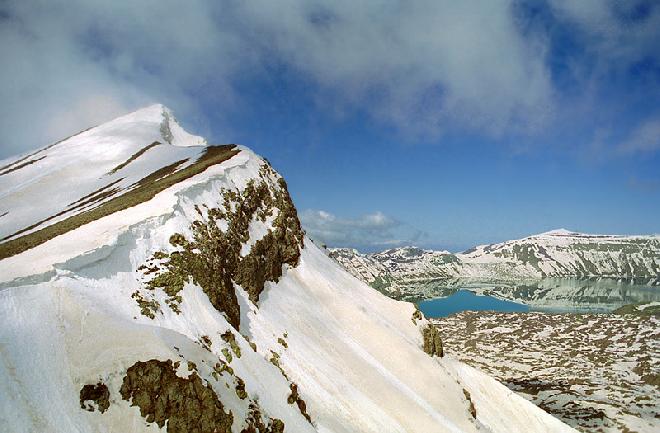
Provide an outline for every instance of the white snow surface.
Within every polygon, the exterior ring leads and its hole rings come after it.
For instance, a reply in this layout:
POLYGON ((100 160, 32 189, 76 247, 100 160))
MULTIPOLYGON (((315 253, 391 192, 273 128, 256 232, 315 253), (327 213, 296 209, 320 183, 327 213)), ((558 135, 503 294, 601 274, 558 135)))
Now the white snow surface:
MULTIPOLYGON (((183 159, 197 157, 207 143, 200 137, 189 134, 180 127, 169 110, 159 103, 121 117, 102 125, 85 131, 33 153, 26 159, 8 167, 10 170, 28 162, 33 163, 9 172, 0 170, 0 215, 6 214, 0 218, 0 238, 10 237, 17 231, 44 220, 66 210, 69 205, 107 185, 124 189, 158 169, 183 159), (110 172, 140 151, 155 142, 160 143, 115 173, 110 172)), ((69 211, 34 228, 38 229, 72 215, 76 211, 69 211)))
MULTIPOLYGON (((237 398, 234 378, 225 372, 218 381, 211 377, 211 368, 228 346, 219 335, 231 329, 243 354, 230 362, 236 376, 243 379, 250 400, 257 400, 263 415, 283 420, 286 432, 571 432, 575 431, 512 392, 492 378, 456 360, 432 357, 422 351, 421 321, 413 322, 414 305, 389 299, 345 271, 307 238, 297 267, 284 266, 284 275, 275 283, 268 282, 256 306, 250 302, 244 289, 235 286, 241 309, 241 329, 233 329, 222 313, 216 310, 200 287, 190 282, 183 289, 180 315, 165 306, 163 290, 146 291, 139 268, 154 252, 172 249, 167 239, 174 233, 190 236, 189 225, 199 217, 194 206, 218 206, 225 188, 242 190, 265 161, 244 147, 238 155, 156 195, 149 201, 88 224, 16 256, 0 261, 0 354, 0 432, 135 432, 166 431, 144 421, 138 408, 121 399, 119 389, 128 366, 151 359, 194 361, 200 376, 211 385, 225 407, 234 414, 233 433, 239 433, 244 426, 248 401, 237 398), (104 414, 80 409, 80 387, 100 381, 109 386, 111 406, 104 414), (287 404, 290 383, 269 360, 274 352, 279 354, 281 368, 298 387, 313 422, 308 423, 295 405, 287 404), (162 302, 154 320, 144 317, 131 295, 137 291, 162 302), (477 416, 472 418, 464 390, 470 394, 477 416), (213 341, 209 351, 198 344, 203 335, 213 341), (284 335, 288 348, 276 341, 284 335), (254 352, 246 338, 257 345, 254 352)), ((131 164, 123 175, 135 180, 174 160, 199 154, 200 148, 186 146, 203 141, 169 125, 173 143, 166 143, 160 128, 169 111, 158 104, 95 128, 47 150, 45 158, 0 178, 1 203, 11 212, 0 220, 3 235, 14 231, 19 223, 38 220, 58 209, 58 204, 98 189, 98 178, 145 145, 160 139, 163 145, 155 146, 131 164), (59 188, 63 192, 54 199, 48 195, 59 188)), ((250 222, 250 246, 267 232, 272 220, 250 222)))

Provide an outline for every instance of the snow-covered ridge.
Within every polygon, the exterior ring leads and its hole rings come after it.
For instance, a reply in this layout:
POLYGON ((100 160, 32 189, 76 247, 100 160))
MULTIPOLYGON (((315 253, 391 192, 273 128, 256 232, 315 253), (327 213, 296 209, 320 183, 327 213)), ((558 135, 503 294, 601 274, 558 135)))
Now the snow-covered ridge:
POLYGON ((660 235, 640 236, 593 235, 572 232, 560 229, 520 239, 494 244, 478 246, 462 253, 454 254, 444 251, 423 250, 409 247, 388 250, 373 254, 362 254, 352 249, 332 249, 330 255, 355 276, 382 290, 394 292, 401 288, 431 281, 461 278, 504 281, 558 277, 600 277, 645 279, 653 285, 660 281, 660 235))
POLYGON ((91 207, 109 199, 113 194, 100 194, 126 189, 145 176, 169 164, 198 155, 207 144, 204 139, 187 133, 179 126, 171 112, 159 103, 121 117, 100 126, 83 131, 71 137, 6 163, 0 171, 0 235, 3 241, 14 237, 16 232, 31 227, 27 232, 33 231, 91 207))
POLYGON ((283 179, 265 161, 245 147, 220 148, 196 145, 203 143, 174 125, 170 112, 161 106, 154 106, 99 126, 7 165, 0 177, 1 206, 0 229, 13 249, 0 262, 0 431, 98 432, 198 431, 247 432, 560 432, 573 430, 485 375, 456 360, 425 354, 423 333, 430 325, 411 304, 389 299, 347 273, 304 236, 283 179), (51 237, 35 238, 36 234, 53 234, 52 227, 64 228, 51 237), (95 219, 83 217, 112 206, 95 219))

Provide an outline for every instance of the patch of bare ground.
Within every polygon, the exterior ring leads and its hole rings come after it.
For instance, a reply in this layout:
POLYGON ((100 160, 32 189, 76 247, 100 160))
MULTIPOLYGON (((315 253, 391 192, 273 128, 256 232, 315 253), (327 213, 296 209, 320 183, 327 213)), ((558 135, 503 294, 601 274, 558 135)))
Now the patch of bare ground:
POLYGON ((568 424, 583 432, 660 432, 660 321, 657 317, 607 314, 570 314, 463 312, 446 318, 433 320, 442 338, 446 355, 455 357, 495 377, 511 389, 568 424))

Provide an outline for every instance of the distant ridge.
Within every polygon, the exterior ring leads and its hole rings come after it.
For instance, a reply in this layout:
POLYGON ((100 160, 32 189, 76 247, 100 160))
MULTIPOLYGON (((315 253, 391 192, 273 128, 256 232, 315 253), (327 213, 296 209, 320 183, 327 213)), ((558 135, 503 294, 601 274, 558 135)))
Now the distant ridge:
POLYGON ((637 236, 595 235, 574 232, 564 229, 558 229, 520 239, 478 246, 457 254, 442 251, 424 250, 417 248, 403 247, 372 254, 362 254, 354 250, 341 248, 331 249, 330 255, 355 276, 386 293, 415 292, 414 288, 424 282, 461 278, 505 281, 551 277, 595 277, 641 279, 653 285, 660 285, 660 235, 637 236))

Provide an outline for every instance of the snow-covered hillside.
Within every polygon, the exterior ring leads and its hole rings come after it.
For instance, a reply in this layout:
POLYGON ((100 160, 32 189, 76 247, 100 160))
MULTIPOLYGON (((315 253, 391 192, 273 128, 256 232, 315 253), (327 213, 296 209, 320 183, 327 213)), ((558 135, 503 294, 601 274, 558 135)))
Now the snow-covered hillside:
POLYGON ((434 329, 411 304, 390 300, 346 272, 304 236, 284 180, 261 158, 242 146, 212 146, 182 130, 168 109, 156 104, 17 159, 3 162, 0 171, 0 398, 0 431, 15 432, 340 432, 556 432, 573 430, 482 373, 450 357, 440 358, 434 329))
POLYGON ((425 284, 460 278, 484 281, 507 281, 545 278, 550 277, 605 277, 638 279, 650 284, 660 284, 660 236, 621 236, 580 234, 561 229, 521 239, 488 245, 482 245, 462 253, 454 254, 444 251, 424 250, 412 247, 396 248, 373 254, 362 254, 353 249, 341 248, 331 250, 331 256, 355 276, 383 291, 393 293, 407 287, 416 286, 422 292, 425 284))

